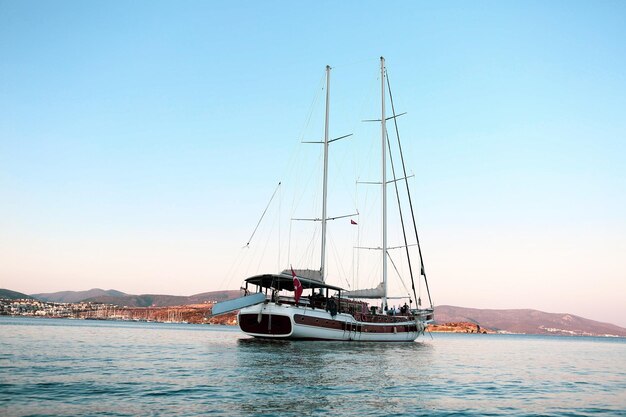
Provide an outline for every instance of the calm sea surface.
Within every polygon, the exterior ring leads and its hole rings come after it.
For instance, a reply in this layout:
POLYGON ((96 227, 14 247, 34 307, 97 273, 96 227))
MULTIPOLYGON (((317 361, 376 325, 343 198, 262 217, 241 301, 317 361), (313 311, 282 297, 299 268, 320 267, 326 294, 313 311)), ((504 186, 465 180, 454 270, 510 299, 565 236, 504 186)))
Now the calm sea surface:
POLYGON ((268 342, 250 339, 230 327, 177 324, 135 323, 0 317, 0 415, 172 415, 273 416, 330 415, 336 416, 503 415, 626 415, 626 340, 619 339, 498 335, 460 335, 438 334, 422 337, 416 343, 392 344, 346 342, 268 342))

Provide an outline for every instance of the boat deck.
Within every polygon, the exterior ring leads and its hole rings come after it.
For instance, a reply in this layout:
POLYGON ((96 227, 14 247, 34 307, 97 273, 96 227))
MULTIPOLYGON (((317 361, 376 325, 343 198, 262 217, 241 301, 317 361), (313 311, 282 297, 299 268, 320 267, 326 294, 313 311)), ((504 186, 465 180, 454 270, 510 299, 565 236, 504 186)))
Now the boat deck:
MULTIPOLYGON (((352 315, 357 322, 372 323, 399 323, 414 320, 415 315, 409 314, 383 314, 371 313, 367 307, 367 303, 360 301, 348 300, 342 299, 340 303, 341 305, 337 312, 352 315)), ((319 309, 327 311, 327 298, 314 298, 306 297, 302 299, 297 303, 292 297, 281 297, 277 300, 277 304, 297 305, 301 307, 308 307, 314 310, 319 309)), ((422 314, 417 314, 427 321, 433 320, 433 314, 432 310, 421 310, 422 314)))

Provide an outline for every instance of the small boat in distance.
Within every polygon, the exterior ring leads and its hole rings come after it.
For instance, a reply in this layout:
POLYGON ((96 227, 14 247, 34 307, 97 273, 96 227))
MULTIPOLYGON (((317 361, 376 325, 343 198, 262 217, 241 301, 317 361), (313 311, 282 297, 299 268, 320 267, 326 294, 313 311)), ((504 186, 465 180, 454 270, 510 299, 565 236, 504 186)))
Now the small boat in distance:
MULTIPOLYGON (((319 270, 289 268, 281 272, 258 275, 245 279, 242 289, 246 292, 243 297, 215 304, 211 314, 216 315, 239 309, 238 324, 241 330, 248 335, 259 338, 276 339, 356 341, 389 342, 413 342, 434 319, 434 310, 431 299, 415 222, 404 161, 402 156, 403 177, 397 179, 393 168, 393 179, 388 180, 387 155, 391 145, 387 135, 386 122, 397 118, 390 93, 393 114, 390 118, 385 115, 386 89, 389 85, 385 65, 385 59, 380 57, 381 105, 381 125, 381 178, 380 183, 382 195, 382 246, 374 249, 381 251, 382 275, 380 284, 375 288, 348 291, 325 282, 326 232, 327 215, 328 155, 329 143, 341 138, 329 140, 329 107, 330 67, 326 66, 326 109, 324 146, 323 196, 321 224, 321 264, 319 270), (387 237, 387 187, 393 183, 397 194, 400 182, 405 182, 416 241, 410 245, 403 220, 402 223, 404 245, 394 248, 405 248, 408 262, 414 298, 398 310, 389 307, 387 291, 387 272, 388 250, 387 237), (415 292, 415 280, 424 277, 430 303, 429 308, 421 308, 421 301, 415 292), (420 275, 414 280, 408 246, 418 246, 420 275), (363 300, 378 300, 374 306, 363 300), (414 300, 418 300, 416 308, 411 307, 414 300)), ((402 219, 402 210, 398 196, 398 207, 402 219)), ((401 153, 399 137, 398 144, 401 153)))

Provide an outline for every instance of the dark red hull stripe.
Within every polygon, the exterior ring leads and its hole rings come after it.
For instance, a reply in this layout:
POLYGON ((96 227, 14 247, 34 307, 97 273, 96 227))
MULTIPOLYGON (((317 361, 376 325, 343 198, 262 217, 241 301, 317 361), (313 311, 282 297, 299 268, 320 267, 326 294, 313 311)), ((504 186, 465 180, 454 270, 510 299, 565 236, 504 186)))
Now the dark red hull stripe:
POLYGON ((392 333, 417 332, 417 328, 416 324, 390 325, 374 325, 351 323, 330 319, 324 319, 315 317, 296 314, 294 317, 295 323, 310 326, 327 328, 337 330, 353 332, 378 333, 392 333))
MULTIPOLYGON (((296 314, 294 317, 296 324, 350 332, 377 333, 396 333, 417 332, 417 324, 373 325, 358 323, 350 323, 337 320, 321 318, 296 314)), ((286 316, 262 314, 260 324, 258 320, 258 314, 241 314, 239 317, 239 323, 240 327, 244 332, 258 334, 277 335, 285 335, 291 333, 292 327, 290 318, 286 316)))
MULTIPOLYGON (((350 339, 349 342, 356 343, 378 343, 382 342, 387 343, 405 343, 409 341, 413 341, 413 339, 407 340, 388 340, 384 341, 376 340, 360 340, 350 339)), ((290 337, 289 340, 292 341, 324 341, 335 342, 339 339, 320 338, 308 337, 299 337, 301 338, 290 337)), ((254 336, 258 339, 269 340, 277 340, 273 337, 269 336, 254 336)), ((343 341, 348 342, 348 339, 343 341)))

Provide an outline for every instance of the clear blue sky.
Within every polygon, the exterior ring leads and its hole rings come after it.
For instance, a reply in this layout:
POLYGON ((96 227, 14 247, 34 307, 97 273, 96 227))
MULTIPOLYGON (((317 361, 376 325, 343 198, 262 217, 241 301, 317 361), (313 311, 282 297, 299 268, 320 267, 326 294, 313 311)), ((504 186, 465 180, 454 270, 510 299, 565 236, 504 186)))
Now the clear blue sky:
POLYGON ((489 308, 536 308, 552 312, 568 312, 626 326, 626 123, 626 4, 622 2, 398 2, 386 6, 381 2, 0 1, 0 286, 28 293, 101 287, 136 293, 190 294, 219 288, 236 254, 252 229, 300 135, 325 64, 333 65, 337 85, 357 92, 364 67, 374 74, 379 56, 386 56, 398 101, 409 114, 405 127, 420 197, 419 218, 436 303, 489 308))

